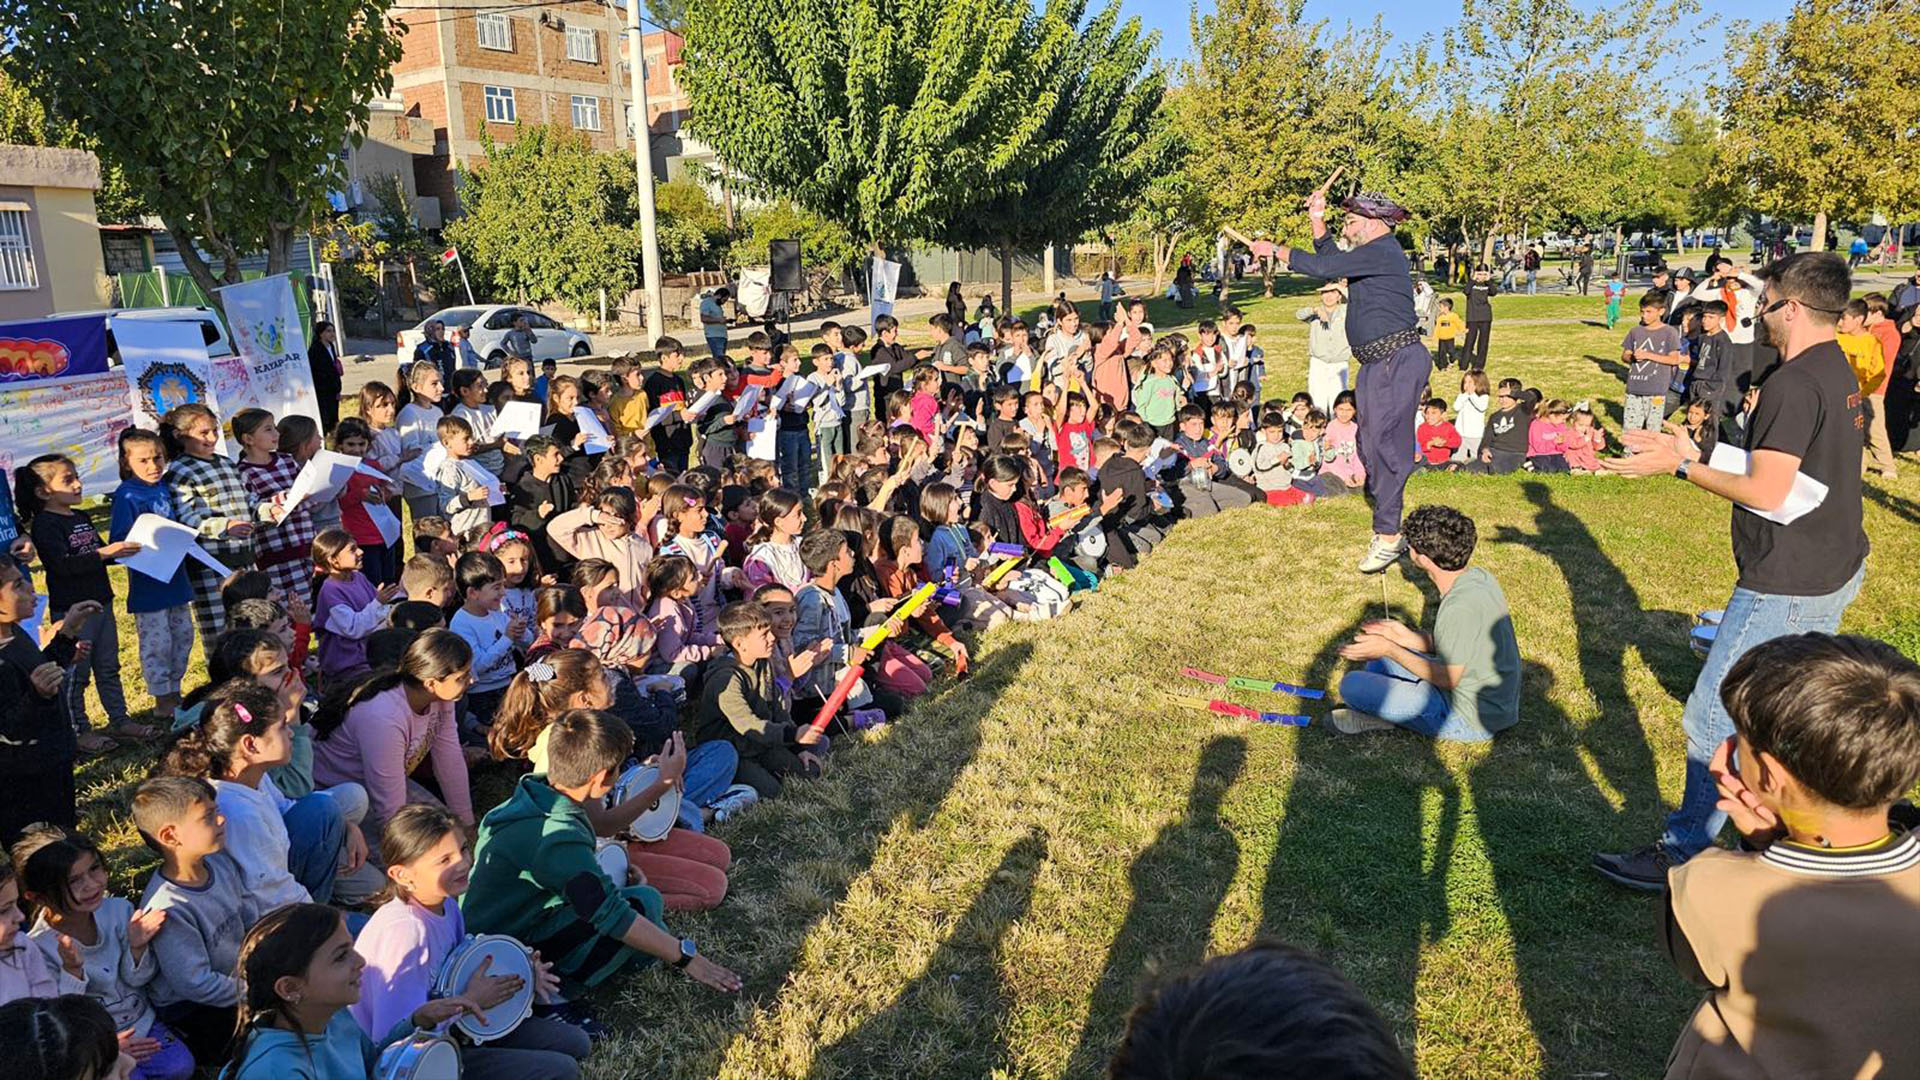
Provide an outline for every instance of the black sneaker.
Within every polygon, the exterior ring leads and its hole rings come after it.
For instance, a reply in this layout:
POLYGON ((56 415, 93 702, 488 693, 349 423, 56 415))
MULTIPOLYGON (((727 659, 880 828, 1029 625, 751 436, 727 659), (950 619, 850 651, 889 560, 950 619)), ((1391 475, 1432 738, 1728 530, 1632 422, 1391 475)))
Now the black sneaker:
POLYGON ((532 1011, 534 1015, 575 1026, 587 1034, 591 1042, 600 1042, 612 1034, 611 1030, 596 1018, 583 1003, 576 1001, 567 1001, 552 1005, 537 1003, 532 1011))
POLYGON ((1617 854, 1601 853, 1593 856, 1592 865, 1599 873, 1618 884, 1629 888, 1646 891, 1658 891, 1668 887, 1668 870, 1679 864, 1661 843, 1656 843, 1629 852, 1617 854))

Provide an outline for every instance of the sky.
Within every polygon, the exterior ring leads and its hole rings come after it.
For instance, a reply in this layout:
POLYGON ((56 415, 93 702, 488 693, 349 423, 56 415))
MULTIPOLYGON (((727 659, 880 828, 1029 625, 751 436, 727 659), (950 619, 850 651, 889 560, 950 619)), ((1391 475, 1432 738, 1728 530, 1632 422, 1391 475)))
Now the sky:
MULTIPOLYGON (((1397 40, 1413 41, 1430 32, 1436 35, 1459 19, 1460 0, 1309 0, 1307 11, 1309 19, 1325 19, 1337 25, 1349 20, 1366 25, 1378 14, 1397 40)), ((1148 27, 1161 31, 1161 57, 1170 61, 1187 59, 1191 51, 1189 0, 1121 0, 1125 13, 1140 16, 1148 27)), ((1791 0, 1701 0, 1702 17, 1717 15, 1725 19, 1769 20, 1783 18, 1792 6, 1791 0)), ((1212 0, 1199 0, 1208 10, 1212 0)))

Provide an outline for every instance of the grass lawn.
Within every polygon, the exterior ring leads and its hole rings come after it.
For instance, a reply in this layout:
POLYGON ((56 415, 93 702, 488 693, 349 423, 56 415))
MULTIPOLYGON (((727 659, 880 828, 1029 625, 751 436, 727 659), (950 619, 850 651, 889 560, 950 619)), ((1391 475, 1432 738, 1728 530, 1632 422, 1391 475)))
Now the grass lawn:
MULTIPOLYGON (((1269 934, 1328 955, 1379 1005, 1426 1077, 1655 1077, 1694 999, 1654 949, 1655 900, 1613 889, 1586 868, 1591 852, 1648 841, 1682 785, 1681 706, 1699 667, 1685 640, 1693 612, 1723 606, 1733 582, 1725 503, 1665 479, 1416 476, 1408 503, 1449 502, 1476 517, 1482 538, 1477 559, 1504 583, 1527 664, 1521 724, 1485 747, 1439 746, 1411 737, 1342 738, 1318 722, 1307 728, 1265 728, 1167 704, 1161 691, 1196 692, 1180 666, 1329 686, 1344 668, 1334 650, 1383 604, 1381 583, 1352 572, 1369 526, 1362 499, 1244 512, 1181 526, 1138 572, 1111 583, 1058 623, 1010 626, 985 637, 971 681, 938 689, 902 721, 836 752, 832 774, 717 829, 736 852, 732 894, 717 913, 673 922, 747 979, 746 993, 729 1000, 661 971, 629 976, 605 994, 604 1012, 622 1034, 593 1059, 596 1077, 1096 1077, 1144 972, 1179 967, 1269 934)), ((1616 431, 1622 390, 1616 332, 1574 322, 1599 316, 1598 298, 1503 297, 1496 301, 1491 375, 1515 375, 1555 397, 1587 399, 1616 431)), ((1920 582, 1898 570, 1920 558, 1920 469, 1869 487, 1870 570, 1846 626, 1920 651, 1920 582)), ((145 762, 134 750, 88 768, 83 788, 124 887, 142 864, 119 802, 145 762)), ((1304 385, 1304 334, 1291 317, 1302 296, 1252 300, 1237 294, 1268 350, 1270 395, 1304 385)), ((1432 589, 1394 569, 1385 576, 1385 604, 1408 622, 1430 617, 1432 589)), ((125 630, 128 691, 143 706, 129 625, 125 630)), ((1195 317, 1156 302, 1154 323, 1168 330, 1195 317)), ((1285 710, 1294 700, 1234 692, 1235 700, 1285 710)), ((1459 380, 1447 372, 1434 385, 1450 402, 1459 380)))

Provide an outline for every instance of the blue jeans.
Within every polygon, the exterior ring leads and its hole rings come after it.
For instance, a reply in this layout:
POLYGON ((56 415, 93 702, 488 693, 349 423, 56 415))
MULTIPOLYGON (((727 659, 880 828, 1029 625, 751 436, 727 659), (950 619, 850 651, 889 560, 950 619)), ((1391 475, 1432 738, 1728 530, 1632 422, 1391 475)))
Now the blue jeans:
POLYGON ((808 431, 803 428, 795 430, 782 429, 776 432, 776 462, 782 485, 788 490, 797 494, 804 494, 812 488, 808 482, 811 460, 811 441, 808 431))
POLYGON ((706 342, 711 357, 715 359, 725 359, 728 343, 728 338, 724 330, 717 335, 713 334, 706 334, 706 342))
POLYGON ((1476 722, 1467 720, 1453 713, 1449 696, 1396 662, 1384 658, 1368 661, 1362 670, 1350 672, 1342 677, 1338 695, 1347 707, 1388 721, 1422 735, 1454 741, 1477 742, 1490 740, 1493 734, 1476 722))
POLYGON ((705 832, 700 810, 716 801, 733 784, 739 760, 737 749, 728 740, 716 740, 693 747, 688 753, 678 824, 694 832, 705 832))
POLYGON ((1714 843, 1727 816, 1716 809, 1719 795, 1706 766, 1717 749, 1735 731, 1721 699, 1721 684, 1733 664, 1748 651, 1770 639, 1808 632, 1834 632, 1863 582, 1864 564, 1845 585, 1831 593, 1818 596, 1773 595, 1735 588, 1707 658, 1686 703, 1682 723, 1688 741, 1685 786, 1679 806, 1670 814, 1661 843, 1676 860, 1686 861, 1714 843))
POLYGON ((346 821, 336 800, 320 792, 315 792, 295 801, 282 816, 289 840, 288 868, 293 877, 309 892, 315 902, 324 904, 331 901, 346 834, 346 821))

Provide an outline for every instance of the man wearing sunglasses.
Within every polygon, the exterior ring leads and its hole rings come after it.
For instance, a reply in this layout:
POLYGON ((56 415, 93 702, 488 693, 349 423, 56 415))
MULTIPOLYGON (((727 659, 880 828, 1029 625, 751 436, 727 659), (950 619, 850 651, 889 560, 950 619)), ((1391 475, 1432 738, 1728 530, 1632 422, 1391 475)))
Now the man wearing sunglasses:
POLYGON ((1723 678, 1741 655, 1769 639, 1810 631, 1833 632, 1861 585, 1868 542, 1862 524, 1860 461, 1865 429, 1858 382, 1834 336, 1837 318, 1850 296, 1850 275, 1842 256, 1809 252, 1779 260, 1763 271, 1755 318, 1759 343, 1777 349, 1783 361, 1767 376, 1750 417, 1746 459, 1710 465, 1680 427, 1668 422, 1665 433, 1637 431, 1622 434, 1633 455, 1603 462, 1611 472, 1642 476, 1668 473, 1732 502, 1732 545, 1739 578, 1710 652, 1682 714, 1688 752, 1684 793, 1659 842, 1627 853, 1595 855, 1595 869, 1627 887, 1655 890, 1666 886, 1667 871, 1713 844, 1725 820, 1708 763, 1733 729, 1719 692, 1723 678), (1809 509, 1796 497, 1792 512, 1782 513, 1800 475, 1826 486, 1825 496, 1809 509))

